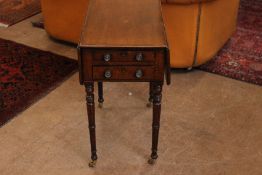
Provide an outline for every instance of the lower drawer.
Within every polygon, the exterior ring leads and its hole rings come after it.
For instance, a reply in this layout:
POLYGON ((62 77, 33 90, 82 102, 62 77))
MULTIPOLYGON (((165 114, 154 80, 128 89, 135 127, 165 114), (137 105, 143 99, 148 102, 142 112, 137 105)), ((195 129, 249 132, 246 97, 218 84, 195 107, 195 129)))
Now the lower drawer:
POLYGON ((154 66, 93 66, 93 79, 96 80, 109 80, 107 81, 113 80, 118 81, 116 80, 121 80, 140 81, 145 81, 154 79, 154 66))

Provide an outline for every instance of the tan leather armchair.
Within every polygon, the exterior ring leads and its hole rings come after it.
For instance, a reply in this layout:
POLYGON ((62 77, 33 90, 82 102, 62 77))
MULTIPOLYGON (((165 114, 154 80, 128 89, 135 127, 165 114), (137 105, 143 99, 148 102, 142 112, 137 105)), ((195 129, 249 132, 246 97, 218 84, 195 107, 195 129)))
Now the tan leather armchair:
POLYGON ((74 43, 78 43, 83 23, 88 6, 88 0, 41 0, 41 4, 43 17, 44 19, 45 29, 50 36, 57 39, 74 43))
POLYGON ((212 58, 230 37, 235 30, 236 26, 239 3, 239 0, 162 0, 163 15, 166 27, 168 40, 169 42, 171 58, 171 66, 181 68, 197 66, 206 62, 212 58))
MULTIPOLYGON (((230 37, 235 30, 236 26, 238 8, 239 4, 239 0, 161 0, 164 20, 166 27, 167 35, 170 47, 171 61, 171 66, 175 68, 186 68, 200 65, 211 59, 230 37)), ((81 29, 88 5, 88 0, 41 0, 43 16, 44 16, 45 28, 50 35, 55 38, 75 43, 78 43, 81 29)))

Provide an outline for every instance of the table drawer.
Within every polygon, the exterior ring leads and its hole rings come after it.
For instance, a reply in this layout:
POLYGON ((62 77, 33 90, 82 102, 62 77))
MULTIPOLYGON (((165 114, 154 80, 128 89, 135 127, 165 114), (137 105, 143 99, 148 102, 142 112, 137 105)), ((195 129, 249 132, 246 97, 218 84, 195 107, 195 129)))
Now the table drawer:
POLYGON ((150 80, 154 78, 154 67, 152 66, 93 66, 93 79, 96 80, 135 80, 137 81, 150 80))
POLYGON ((113 62, 124 62, 143 63, 154 63, 155 58, 155 54, 154 51, 123 51, 104 50, 100 50, 98 51, 93 51, 93 59, 94 63, 105 64, 109 64, 113 62))

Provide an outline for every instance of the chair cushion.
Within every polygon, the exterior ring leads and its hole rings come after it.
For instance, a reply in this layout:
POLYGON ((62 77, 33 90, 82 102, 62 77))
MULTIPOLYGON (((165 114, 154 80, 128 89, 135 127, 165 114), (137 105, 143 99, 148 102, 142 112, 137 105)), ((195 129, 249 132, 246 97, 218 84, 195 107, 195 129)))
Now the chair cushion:
POLYGON ((204 2, 216 1, 214 0, 161 0, 162 3, 168 3, 183 4, 190 4, 204 2))

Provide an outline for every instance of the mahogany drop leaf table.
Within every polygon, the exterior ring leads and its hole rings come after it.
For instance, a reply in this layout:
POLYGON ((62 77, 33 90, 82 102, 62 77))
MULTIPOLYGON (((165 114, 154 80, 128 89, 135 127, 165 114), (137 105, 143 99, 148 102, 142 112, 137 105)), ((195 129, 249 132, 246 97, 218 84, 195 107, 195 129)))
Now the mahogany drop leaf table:
POLYGON ((149 106, 152 102, 153 110, 152 139, 152 153, 148 163, 153 164, 158 157, 157 153, 161 106, 162 88, 165 76, 168 85, 170 82, 169 49, 162 17, 160 0, 132 0, 128 1, 120 0, 91 0, 89 5, 84 27, 82 31, 81 40, 78 46, 80 77, 80 83, 86 87, 86 98, 91 147, 91 160, 89 167, 94 167, 97 159, 96 143, 95 124, 94 84, 94 82, 98 82, 99 105, 101 108, 104 101, 103 96, 103 86, 102 82, 149 82, 150 86, 149 99, 149 106))

